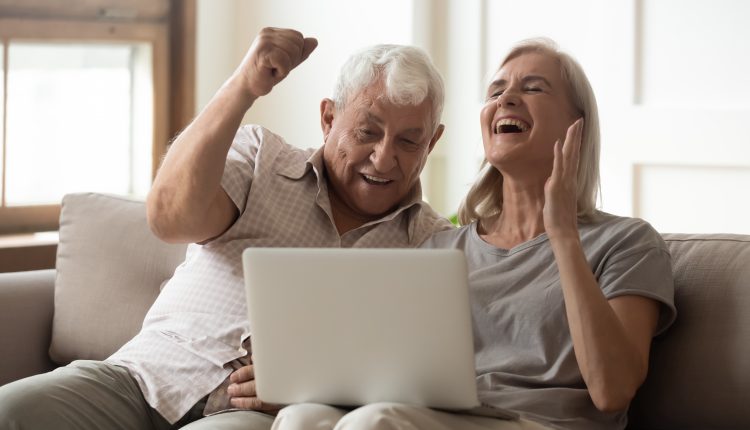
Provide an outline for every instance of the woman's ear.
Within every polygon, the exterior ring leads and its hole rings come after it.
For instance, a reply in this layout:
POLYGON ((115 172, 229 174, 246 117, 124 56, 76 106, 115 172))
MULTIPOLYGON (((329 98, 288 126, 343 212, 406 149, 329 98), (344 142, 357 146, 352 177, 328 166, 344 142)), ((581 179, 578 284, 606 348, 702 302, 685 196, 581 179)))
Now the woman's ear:
POLYGON ((335 112, 335 102, 330 99, 326 98, 321 101, 320 108, 320 114, 321 128, 323 133, 324 141, 325 142, 332 128, 332 124, 334 120, 335 112))

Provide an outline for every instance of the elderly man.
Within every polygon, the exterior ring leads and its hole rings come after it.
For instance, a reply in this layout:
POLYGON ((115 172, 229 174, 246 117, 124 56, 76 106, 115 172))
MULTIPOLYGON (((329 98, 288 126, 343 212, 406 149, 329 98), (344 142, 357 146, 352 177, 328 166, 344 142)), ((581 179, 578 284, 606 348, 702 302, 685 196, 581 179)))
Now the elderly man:
POLYGON ((254 246, 379 247, 416 247, 434 232, 449 228, 449 224, 421 200, 419 175, 444 128, 439 122, 443 103, 443 82, 425 54, 414 48, 384 44, 364 50, 351 57, 341 71, 332 99, 323 99, 320 108, 324 145, 316 150, 300 150, 285 143, 282 138, 259 126, 239 127, 241 119, 257 98, 266 95, 316 48, 317 41, 291 29, 262 29, 240 66, 188 128, 174 142, 156 178, 147 203, 149 224, 156 235, 168 242, 197 242, 188 248, 186 261, 179 267, 146 316, 141 332, 105 362, 79 361, 53 372, 18 381, 0 388, 0 429, 32 428, 81 429, 153 429, 186 428, 270 429, 276 407, 262 403, 255 395, 240 258, 243 248, 254 246))

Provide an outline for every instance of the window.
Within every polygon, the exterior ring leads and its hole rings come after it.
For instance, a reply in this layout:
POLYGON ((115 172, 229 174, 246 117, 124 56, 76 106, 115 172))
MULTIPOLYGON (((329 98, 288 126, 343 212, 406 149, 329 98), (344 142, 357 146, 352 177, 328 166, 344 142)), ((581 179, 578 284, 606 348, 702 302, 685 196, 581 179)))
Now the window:
POLYGON ((65 193, 89 191, 145 197, 169 139, 187 124, 192 116, 193 60, 194 3, 186 0, 134 0, 127 2, 108 0, 73 0, 62 5, 0 0, 0 157, 0 234, 57 229, 60 200, 65 193), (169 100, 182 104, 170 109, 169 100))
POLYGON ((5 206, 46 205, 59 203, 64 194, 71 192, 93 191, 140 197, 146 194, 151 178, 150 159, 153 100, 147 96, 151 91, 151 52, 149 44, 11 42, 8 46, 8 85, 5 151, 6 157, 5 206))

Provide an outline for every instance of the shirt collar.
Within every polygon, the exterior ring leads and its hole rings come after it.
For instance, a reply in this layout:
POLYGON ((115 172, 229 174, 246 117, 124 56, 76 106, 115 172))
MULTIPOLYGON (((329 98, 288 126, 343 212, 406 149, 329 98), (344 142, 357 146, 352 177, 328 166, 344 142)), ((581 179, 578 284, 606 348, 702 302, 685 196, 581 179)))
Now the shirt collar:
MULTIPOLYGON (((278 170, 278 174, 293 180, 298 180, 305 176, 306 173, 313 169, 320 183, 323 164, 323 150, 324 146, 321 146, 310 155, 305 162, 301 162, 297 159, 291 157, 280 164, 284 165, 278 170)), ((293 154, 293 151, 288 154, 293 154)))
MULTIPOLYGON (((300 180, 312 170, 316 176, 319 190, 327 192, 328 188, 327 184, 324 184, 324 163, 323 156, 324 144, 317 149, 303 162, 296 160, 290 160, 284 163, 285 167, 282 167, 277 173, 291 180, 300 180)), ((364 224, 358 228, 372 226, 384 222, 393 220, 403 212, 412 208, 414 213, 409 217, 408 232, 410 243, 414 237, 416 225, 412 220, 416 218, 419 211, 425 203, 422 198, 422 192, 421 183, 419 179, 415 185, 402 202, 398 205, 396 209, 379 219, 364 224)))

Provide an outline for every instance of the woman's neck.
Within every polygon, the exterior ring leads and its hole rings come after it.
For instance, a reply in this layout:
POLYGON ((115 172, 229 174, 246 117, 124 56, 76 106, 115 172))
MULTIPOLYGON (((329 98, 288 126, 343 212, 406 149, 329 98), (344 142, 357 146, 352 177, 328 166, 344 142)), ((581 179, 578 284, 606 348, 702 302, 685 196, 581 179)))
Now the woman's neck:
POLYGON ((503 201, 501 213, 496 217, 481 225, 480 234, 483 239, 489 243, 500 248, 509 249, 533 239, 545 232, 543 217, 543 211, 545 199, 544 192, 544 182, 540 183, 540 179, 520 181, 505 177, 503 181, 503 201))

